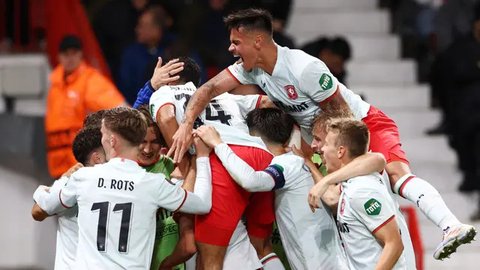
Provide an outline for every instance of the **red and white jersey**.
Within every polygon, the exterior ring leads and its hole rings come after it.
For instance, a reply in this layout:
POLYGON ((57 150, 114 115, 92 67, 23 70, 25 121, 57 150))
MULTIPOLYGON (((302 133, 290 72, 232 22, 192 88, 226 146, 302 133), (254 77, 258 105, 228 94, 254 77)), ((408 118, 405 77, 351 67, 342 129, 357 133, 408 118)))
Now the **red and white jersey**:
POLYGON ((190 193, 166 180, 163 174, 148 173, 134 161, 119 158, 115 158, 104 164, 82 168, 73 174, 67 183, 61 190, 58 196, 61 204, 65 207, 73 207, 76 203, 78 207, 78 225, 79 237, 75 265, 74 269, 146 269, 150 267, 153 249, 156 221, 155 217, 157 209, 161 207, 170 211, 174 211, 181 208, 183 212, 195 213, 202 202, 196 194, 190 193))
POLYGON ((339 82, 330 72, 326 65, 319 59, 309 55, 302 51, 285 47, 277 46, 277 60, 273 71, 271 75, 259 68, 255 68, 250 71, 246 71, 241 64, 236 63, 228 67, 231 74, 242 84, 255 84, 259 86, 278 107, 293 116, 302 129, 302 135, 304 135, 309 143, 311 142, 311 125, 314 118, 320 111, 319 103, 329 98, 339 88, 341 94, 347 103, 357 119, 362 119, 367 115, 370 105, 362 100, 361 97, 354 93, 339 82))
POLYGON ((282 241, 290 266, 294 269, 348 269, 341 249, 335 222, 330 212, 324 207, 317 209, 313 214, 308 205, 308 194, 314 183, 311 173, 304 163, 304 159, 290 152, 274 157, 268 167, 262 171, 256 171, 234 153, 228 145, 220 144, 215 147, 214 151, 235 182, 250 192, 275 191, 275 216, 282 241))
MULTIPOLYGON (((255 109, 261 101, 261 95, 235 95, 224 93, 212 99, 205 109, 195 121, 194 128, 204 124, 211 125, 215 127, 222 137, 222 140, 228 144, 251 146, 266 149, 260 138, 250 136, 245 120, 247 113, 255 109)), ((175 108, 175 116, 178 123, 181 123, 185 115, 185 109, 191 97, 196 90, 195 85, 191 82, 184 85, 166 86, 161 87, 153 93, 150 99, 150 111, 153 118, 156 121, 157 114, 160 108, 167 104, 172 104, 175 108)))
MULTIPOLYGON (((348 264, 350 269, 374 269, 380 258, 383 249, 373 234, 388 222, 397 222, 396 215, 395 204, 392 197, 389 195, 379 173, 369 175, 356 177, 342 183, 342 190, 337 211, 337 224, 344 246, 347 257, 348 264)), ((406 259, 406 251, 404 250, 402 254, 392 269, 413 269, 408 267, 406 259)), ((405 249, 409 248, 405 244, 405 249)))

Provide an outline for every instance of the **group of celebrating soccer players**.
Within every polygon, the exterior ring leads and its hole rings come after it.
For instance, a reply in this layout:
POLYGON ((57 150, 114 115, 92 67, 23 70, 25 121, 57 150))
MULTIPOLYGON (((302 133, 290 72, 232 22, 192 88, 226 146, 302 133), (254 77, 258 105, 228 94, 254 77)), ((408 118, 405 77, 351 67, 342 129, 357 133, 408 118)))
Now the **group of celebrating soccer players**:
POLYGON ((475 228, 460 222, 450 211, 436 189, 424 180, 412 174, 399 140, 398 128, 392 120, 336 80, 322 61, 301 51, 278 46, 273 40, 271 16, 264 10, 249 9, 235 12, 224 19, 232 40, 229 49, 240 60, 199 87, 200 69, 191 58, 174 59, 163 65, 160 58, 151 78, 139 92, 133 109, 122 107, 95 113, 87 117, 73 144, 73 151, 79 163, 49 187, 41 186, 35 191, 32 215, 37 221, 58 213, 57 255, 55 265, 57 269, 377 269, 415 269, 415 257, 405 220, 392 193, 395 193, 413 202, 434 223, 444 231, 443 239, 434 254, 435 259, 445 259, 460 245, 472 241, 476 233, 475 228), (314 151, 321 156, 327 175, 323 175, 311 158, 314 151), (271 238, 275 226, 278 230, 283 248, 272 245, 271 238), (281 261, 277 253, 287 256, 281 261))

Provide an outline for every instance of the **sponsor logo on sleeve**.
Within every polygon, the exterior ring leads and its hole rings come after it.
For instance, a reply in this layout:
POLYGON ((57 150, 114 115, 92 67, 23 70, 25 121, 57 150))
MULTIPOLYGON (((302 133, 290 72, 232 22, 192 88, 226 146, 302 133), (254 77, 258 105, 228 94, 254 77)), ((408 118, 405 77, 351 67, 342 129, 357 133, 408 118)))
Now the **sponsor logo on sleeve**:
POLYGON ((380 202, 373 198, 371 198, 364 204, 364 208, 367 214, 370 215, 377 215, 381 212, 381 208, 382 206, 380 202))
POLYGON ((331 76, 325 73, 320 77, 319 82, 321 89, 326 90, 332 88, 333 84, 333 80, 331 76))

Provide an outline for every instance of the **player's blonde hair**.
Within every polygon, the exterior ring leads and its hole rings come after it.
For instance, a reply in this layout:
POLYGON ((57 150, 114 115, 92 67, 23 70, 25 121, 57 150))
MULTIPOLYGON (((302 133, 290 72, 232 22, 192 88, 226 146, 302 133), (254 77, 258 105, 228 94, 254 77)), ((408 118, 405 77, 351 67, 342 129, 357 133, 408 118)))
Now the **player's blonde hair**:
POLYGON ((368 149, 369 141, 369 132, 366 124, 361 121, 350 118, 338 118, 330 121, 327 127, 327 132, 331 132, 338 135, 336 139, 335 146, 343 146, 348 149, 348 153, 350 158, 354 158, 362 155, 366 153, 368 149))
POLYGON ((348 110, 339 110, 337 111, 322 111, 317 115, 315 117, 313 121, 312 128, 312 130, 317 130, 325 133, 327 132, 327 128, 331 122, 340 119, 354 119, 354 116, 352 112, 348 110))

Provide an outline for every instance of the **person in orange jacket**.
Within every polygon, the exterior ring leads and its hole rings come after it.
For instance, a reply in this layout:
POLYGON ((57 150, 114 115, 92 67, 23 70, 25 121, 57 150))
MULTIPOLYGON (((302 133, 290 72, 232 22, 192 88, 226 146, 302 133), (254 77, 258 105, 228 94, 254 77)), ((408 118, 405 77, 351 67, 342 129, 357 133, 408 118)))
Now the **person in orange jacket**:
POLYGON ((45 125, 47 145, 47 154, 48 168, 51 176, 56 179, 73 165, 77 163, 72 152, 72 142, 77 132, 81 129, 85 116, 90 113, 103 109, 108 109, 123 105, 127 105, 124 98, 112 82, 98 71, 84 62, 83 58, 82 43, 78 37, 71 35, 67 35, 61 41, 59 47, 59 65, 54 69, 50 75, 50 87, 48 95, 45 121, 45 125))

